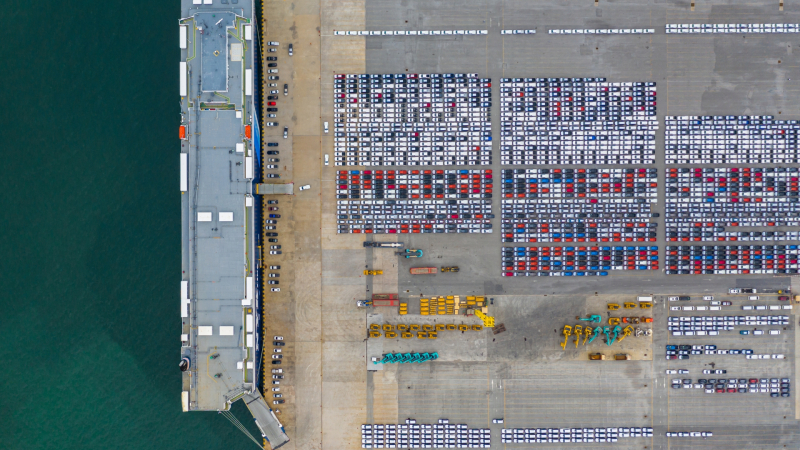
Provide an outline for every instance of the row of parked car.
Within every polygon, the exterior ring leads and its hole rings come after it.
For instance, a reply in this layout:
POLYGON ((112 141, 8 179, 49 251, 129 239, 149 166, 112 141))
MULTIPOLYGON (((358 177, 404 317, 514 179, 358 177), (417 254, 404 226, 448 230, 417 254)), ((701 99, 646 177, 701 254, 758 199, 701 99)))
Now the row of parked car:
POLYGON ((692 379, 673 379, 671 385, 672 389, 703 389, 705 393, 709 394, 720 393, 768 393, 772 397, 790 397, 790 378, 777 379, 779 378, 766 379, 750 378, 732 379, 698 379, 696 383, 692 383, 692 379))
POLYGON ((414 419, 407 419, 405 424, 363 424, 361 429, 362 441, 362 448, 490 448, 491 442, 491 431, 487 428, 470 428, 465 424, 450 424, 448 419, 439 419, 438 424, 417 424, 414 419))
POLYGON ((652 427, 610 427, 606 428, 528 428, 502 429, 501 440, 502 444, 519 443, 615 443, 620 438, 630 438, 653 437, 653 431, 652 427))

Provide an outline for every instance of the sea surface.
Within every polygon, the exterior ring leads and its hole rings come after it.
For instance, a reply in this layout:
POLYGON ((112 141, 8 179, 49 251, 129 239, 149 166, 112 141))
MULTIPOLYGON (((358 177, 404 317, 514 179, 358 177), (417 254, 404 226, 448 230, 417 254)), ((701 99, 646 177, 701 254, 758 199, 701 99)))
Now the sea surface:
MULTIPOLYGON (((255 445, 218 413, 182 413, 180 400, 179 341, 180 219, 179 169, 178 22, 180 13, 178 0, 49 0, 6 0, 0 13, 0 73, 5 101, 0 112, 0 382, 0 450, 31 449, 226 449, 255 449, 255 445)), ((246 408, 238 401, 232 412, 259 437, 246 408)))

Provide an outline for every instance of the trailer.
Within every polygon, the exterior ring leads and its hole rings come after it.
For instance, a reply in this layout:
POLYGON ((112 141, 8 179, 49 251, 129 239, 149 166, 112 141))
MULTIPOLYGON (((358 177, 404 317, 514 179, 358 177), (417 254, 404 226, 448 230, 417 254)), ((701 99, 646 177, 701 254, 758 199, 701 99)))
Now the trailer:
POLYGON ((372 294, 372 307, 387 306, 399 306, 399 300, 397 294, 372 294))
POLYGON ((435 267, 417 267, 415 268, 411 268, 409 271, 411 275, 429 274, 433 274, 437 273, 437 268, 435 267))
POLYGON ((383 248, 404 248, 404 242, 364 242, 363 245, 364 247, 383 248))

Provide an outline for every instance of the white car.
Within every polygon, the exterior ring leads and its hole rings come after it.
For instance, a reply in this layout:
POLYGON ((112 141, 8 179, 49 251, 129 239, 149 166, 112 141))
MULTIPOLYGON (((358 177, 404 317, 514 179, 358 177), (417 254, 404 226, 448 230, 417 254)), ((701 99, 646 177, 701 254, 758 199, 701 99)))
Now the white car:
POLYGON ((669 298, 668 296, 668 301, 678 301, 678 297, 676 296, 670 296, 669 298))
POLYGON ((272 352, 277 353, 282 353, 282 349, 278 348, 276 348, 272 350, 274 351, 272 352))
POLYGON ((304 186, 300 186, 299 189, 301 191, 306 190, 311 188, 311 185, 302 185, 304 186))
POLYGON ((678 372, 678 374, 689 374, 689 370, 683 369, 679 369, 678 372))
POLYGON ((272 388, 272 392, 280 392, 280 388, 272 388))
POLYGON ((280 45, 278 41, 269 41, 267 44, 267 45, 272 46, 278 46, 280 45))
POLYGON ((668 369, 665 371, 667 375, 672 374, 677 374, 677 370, 669 369, 668 369))
POLYGON ((710 295, 707 295, 702 297, 702 300, 707 301, 711 301, 715 298, 714 297, 710 295))
POLYGON ((280 292, 280 288, 271 288, 271 292, 280 292))
POLYGON ((729 289, 729 294, 739 294, 741 293, 741 289, 735 288, 731 289, 729 289))

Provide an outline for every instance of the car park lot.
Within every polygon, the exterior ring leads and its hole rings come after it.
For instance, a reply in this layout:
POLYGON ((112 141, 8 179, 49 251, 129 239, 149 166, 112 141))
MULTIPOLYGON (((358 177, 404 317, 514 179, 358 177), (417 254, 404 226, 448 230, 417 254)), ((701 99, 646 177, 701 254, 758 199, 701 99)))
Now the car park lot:
POLYGON ((565 168, 561 169, 503 169, 502 174, 502 224, 503 242, 655 242, 657 238, 657 221, 651 221, 650 205, 656 201, 658 187, 656 169, 637 168, 619 169, 594 168, 582 169, 565 168))
MULTIPOLYGON (((336 233, 335 170, 344 167, 322 167, 322 153, 332 153, 335 137, 332 74, 471 73, 493 80, 492 97, 501 98, 499 80, 504 77, 607 77, 608 82, 658 81, 661 114, 771 114, 796 119, 792 91, 796 78, 783 70, 798 63, 777 40, 787 36, 695 35, 665 35, 663 25, 689 11, 672 3, 640 4, 604 2, 595 10, 592 5, 548 4, 534 8, 523 2, 475 2, 468 8, 444 2, 395 2, 368 0, 321 5, 319 22, 308 19, 319 9, 295 1, 297 16, 275 16, 274 23, 296 24, 301 37, 316 38, 318 26, 323 46, 306 52, 296 41, 293 76, 313 79, 322 92, 309 89, 308 102, 323 102, 323 107, 297 109, 296 119, 279 117, 280 126, 307 130, 294 136, 294 156, 313 155, 293 171, 296 185, 312 184, 312 191, 295 192, 298 203, 318 194, 322 204, 305 203, 293 213, 280 209, 285 218, 280 243, 287 249, 286 234, 298 233, 296 251, 283 251, 281 281, 302 273, 302 281, 280 298, 270 317, 287 337, 295 332, 289 368, 297 357, 297 409, 302 414, 295 423, 291 404, 282 416, 297 448, 328 448, 358 443, 360 423, 396 423, 409 416, 432 423, 443 416, 472 427, 491 427, 493 444, 499 447, 500 428, 649 426, 641 422, 646 414, 654 427, 653 448, 750 448, 758 450, 798 446, 792 402, 758 396, 693 395, 661 386, 661 375, 671 362, 660 356, 652 361, 604 362, 598 366, 583 361, 553 362, 539 356, 536 343, 553 329, 505 320, 509 331, 475 343, 489 348, 486 361, 437 361, 435 366, 394 367, 390 374, 363 373, 363 337, 352 325, 360 320, 350 303, 367 294, 363 279, 347 275, 345 267, 360 268, 366 261, 361 237, 336 233), (484 36, 333 37, 333 30, 429 29, 433 18, 443 23, 439 28, 488 28, 484 36), (577 29, 598 26, 656 29, 653 35, 558 36, 546 34, 549 28, 577 29), (713 432, 713 437, 665 438, 664 432, 713 432), (499 29, 537 29, 539 34, 523 36, 501 35, 499 29), (601 15, 604 25, 585 24, 585 11, 601 15), (505 340, 514 327, 520 333, 513 343, 505 340), (330 134, 317 136, 323 130, 321 121, 330 122, 330 134), (505 417, 505 424, 488 425, 492 417, 505 417), (306 136, 314 145, 303 146, 300 138, 306 136), (317 190, 316 179, 328 183, 317 190), (320 241, 309 237, 321 230, 320 241)), ((388 271, 366 289, 400 293, 401 298, 449 292, 494 296, 496 309, 513 295, 537 292, 550 297, 526 299, 519 304, 557 300, 556 293, 568 295, 701 292, 772 281, 773 274, 666 277, 661 270, 615 271, 606 277, 499 277, 499 237, 468 234, 433 236, 422 233, 396 237, 407 247, 424 249, 427 263, 460 266, 460 273, 412 277, 407 268, 421 261, 398 260, 396 281, 388 263, 379 266, 388 271)), ((799 21, 790 7, 780 17, 774 4, 765 2, 747 10, 753 22, 799 21)), ((717 23, 738 12, 732 6, 698 4, 691 21, 717 23)), ((653 339, 665 346, 668 308, 656 303, 653 339)), ((663 192, 659 188, 658 201, 650 211, 617 211, 613 214, 663 213, 663 192)), ((501 229, 501 201, 494 196, 494 230, 501 229)), ((367 263, 387 261, 379 249, 368 249, 367 263)), ((659 149, 652 166, 664 175, 664 158, 659 149)), ((493 144, 501 138, 497 111, 492 125, 493 144)), ((498 175, 505 168, 497 155, 488 166, 498 175)), ((714 355, 730 367, 748 360, 714 355)), ((625 448, 644 447, 637 438, 615 444, 625 448)), ((793 352, 753 346, 758 354, 793 352)), ((693 380, 700 377, 694 356, 689 362, 693 380)), ((664 235, 659 232, 658 245, 663 268, 664 235)), ((722 350, 748 347, 716 342, 722 350)), ((729 315, 744 314, 736 303, 729 315)), ((559 162, 535 168, 563 168, 559 162)), ((353 169, 395 169, 370 165, 353 169)), ((271 8, 289 8, 271 0, 271 8)), ((293 84, 292 92, 307 92, 293 84)), ((793 333, 777 337, 792 340, 793 333)))
POLYGON ((665 148, 667 164, 695 164, 699 161, 705 163, 753 163, 758 164, 791 163, 795 164, 799 162, 797 134, 800 129, 800 122, 793 120, 775 120, 774 116, 666 116, 665 121, 665 148))
POLYGON ((798 231, 785 231, 776 227, 796 227, 800 222, 800 170, 796 167, 721 167, 713 168, 667 168, 664 183, 666 194, 665 227, 666 241, 789 241, 798 239, 798 231))
POLYGON ((335 165, 484 165, 491 164, 491 128, 490 124, 491 94, 491 79, 478 77, 477 73, 397 74, 338 74, 333 77, 335 165))
MULTIPOLYGON (((742 315, 739 306, 755 302, 748 300, 749 295, 721 292, 712 294, 675 296, 689 300, 673 300, 669 297, 663 298, 665 305, 673 306, 677 304, 692 306, 724 301, 732 303, 726 310, 707 311, 700 314, 695 311, 668 311, 666 340, 667 366, 662 386, 669 390, 670 408, 683 409, 688 413, 704 411, 721 413, 724 408, 755 408, 759 413, 750 415, 757 423, 766 422, 792 409, 794 402, 791 386, 793 381, 796 316, 777 311, 769 315, 742 315), (753 336, 752 329, 773 329, 780 333, 753 336), (668 354, 685 354, 688 359, 673 361, 668 354), (773 409, 762 402, 776 402, 773 409), (677 376, 677 367, 681 367, 682 375, 677 376), (749 331, 748 335, 739 332, 749 331)), ((673 413, 670 418, 680 424, 690 425, 680 413, 673 413)), ((760 294, 767 299, 776 294, 760 294)))
POLYGON ((652 163, 655 153, 655 132, 658 128, 656 117, 656 88, 654 82, 608 82, 603 78, 502 78, 500 86, 501 163, 506 164, 635 164, 652 163))

